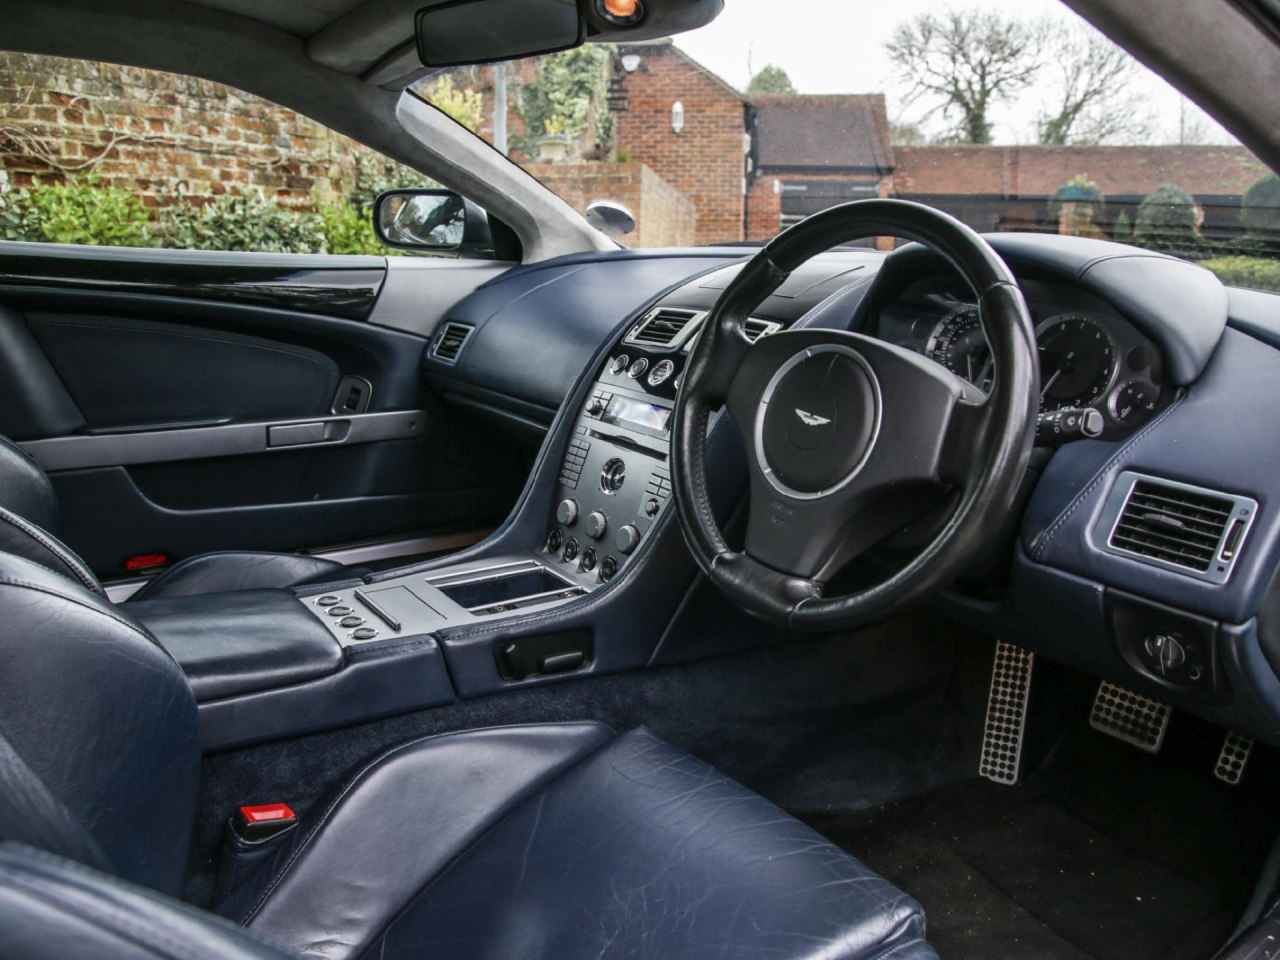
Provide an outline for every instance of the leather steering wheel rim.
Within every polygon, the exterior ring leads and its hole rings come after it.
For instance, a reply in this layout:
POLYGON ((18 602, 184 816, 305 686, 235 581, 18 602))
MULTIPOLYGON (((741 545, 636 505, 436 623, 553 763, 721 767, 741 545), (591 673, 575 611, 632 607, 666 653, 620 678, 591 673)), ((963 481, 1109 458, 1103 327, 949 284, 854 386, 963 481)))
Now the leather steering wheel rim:
MULTIPOLYGON (((1006 264, 976 232, 948 215, 913 202, 883 199, 850 203, 815 214, 772 240, 745 265, 708 314, 683 376, 674 412, 672 481, 678 517, 688 545, 704 574, 742 608, 777 624, 795 629, 828 630, 862 626, 895 616, 953 581, 984 546, 983 532, 997 528, 1024 475, 1032 447, 1039 400, 1039 375, 1034 326, 1019 286, 1006 264), (769 545, 768 536, 786 536, 788 524, 805 528, 795 517, 807 511, 809 530, 816 531, 825 514, 845 509, 831 489, 790 499, 760 447, 760 421, 780 377, 821 352, 846 355, 867 370, 865 376, 847 367, 845 379, 866 378, 876 390, 876 431, 864 457, 895 463, 911 461, 891 449, 923 417, 934 429, 921 443, 937 441, 939 450, 909 451, 917 462, 933 461, 898 488, 910 492, 932 483, 958 491, 958 502, 945 525, 909 563, 883 582, 844 596, 826 597, 824 578, 788 568, 815 564, 796 544, 776 551, 788 561, 769 565, 751 554, 751 538, 759 497, 766 497, 757 543, 769 545), (744 321, 804 262, 836 245, 873 236, 894 236, 918 242, 940 253, 973 288, 994 362, 994 385, 986 397, 935 363, 867 337, 841 331, 786 331, 751 344, 744 332, 744 321), (752 457, 751 517, 746 551, 731 551, 713 516, 707 486, 705 442, 710 416, 726 405, 732 412, 752 457), (914 394, 935 399, 914 411, 914 420, 893 413, 894 376, 910 381, 914 394), (772 372, 766 392, 759 385, 772 372)), ((795 409, 805 423, 832 424, 830 446, 866 442, 843 425, 870 415, 856 409, 844 416, 817 417, 795 409)), ((877 491, 839 494, 849 503, 880 503, 896 481, 891 477, 877 491)), ((852 517, 846 542, 875 534, 852 517)), ((910 510, 905 493, 900 492, 894 510, 910 510)), ((850 459, 857 452, 839 448, 835 454, 850 459)))

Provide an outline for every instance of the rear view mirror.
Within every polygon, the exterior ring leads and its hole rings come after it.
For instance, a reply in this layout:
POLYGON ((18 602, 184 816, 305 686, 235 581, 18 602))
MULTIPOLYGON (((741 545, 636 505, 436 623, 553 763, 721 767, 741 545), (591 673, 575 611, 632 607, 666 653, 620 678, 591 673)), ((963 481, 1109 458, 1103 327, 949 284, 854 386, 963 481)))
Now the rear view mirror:
POLYGON ((493 62, 543 54, 580 46, 585 40, 585 25, 575 0, 451 0, 418 11, 415 22, 417 46, 420 59, 425 66, 440 67, 493 62))
POLYGON ((391 190, 377 197, 374 213, 374 227, 379 240, 392 247, 444 253, 492 254, 494 243, 487 216, 481 208, 452 192, 440 189, 391 190))

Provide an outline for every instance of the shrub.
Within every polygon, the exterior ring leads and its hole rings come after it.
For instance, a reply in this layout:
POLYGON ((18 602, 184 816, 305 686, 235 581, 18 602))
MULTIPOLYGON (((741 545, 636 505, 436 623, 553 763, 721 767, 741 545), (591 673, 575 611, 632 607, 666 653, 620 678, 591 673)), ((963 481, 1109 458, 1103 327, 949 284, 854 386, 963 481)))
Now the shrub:
POLYGON ((298 213, 284 209, 273 199, 258 195, 225 194, 199 206, 180 198, 160 208, 158 220, 165 246, 188 249, 312 253, 325 252, 326 246, 321 220, 317 215, 298 213))
POLYGON ((361 211, 344 200, 335 204, 318 206, 317 212, 329 254, 341 254, 395 255, 402 252, 384 246, 377 238, 370 215, 361 211))
POLYGON ((1144 199, 1137 210, 1134 228, 1134 242, 1139 245, 1178 256, 1196 258, 1205 255, 1205 245, 1198 229, 1198 215, 1195 201, 1189 193, 1177 185, 1167 183, 1161 185, 1144 199))
POLYGON ((1235 244, 1241 253, 1280 258, 1280 179, 1273 172, 1257 180, 1245 194, 1239 219, 1245 228, 1245 236, 1235 244))
POLYGON ((1280 292, 1280 262, 1261 258, 1237 256, 1239 257, 1220 257, 1201 261, 1201 265, 1213 271, 1224 284, 1270 291, 1280 292))
POLYGON ((95 176, 84 181, 62 184, 42 184, 37 180, 31 188, 10 189, 0 195, 0 239, 21 240, 92 245, 135 246, 151 246, 156 243, 149 228, 149 213, 138 196, 121 188, 102 186, 95 176))

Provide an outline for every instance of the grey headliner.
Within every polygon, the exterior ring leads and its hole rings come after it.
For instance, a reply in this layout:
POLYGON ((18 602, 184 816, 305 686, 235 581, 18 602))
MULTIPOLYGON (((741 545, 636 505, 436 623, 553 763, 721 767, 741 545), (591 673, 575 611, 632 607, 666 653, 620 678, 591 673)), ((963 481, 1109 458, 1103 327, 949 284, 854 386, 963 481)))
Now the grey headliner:
POLYGON ((303 38, 308 37, 346 13, 362 4, 364 0, 274 0, 188 0, 194 4, 247 17, 303 38))

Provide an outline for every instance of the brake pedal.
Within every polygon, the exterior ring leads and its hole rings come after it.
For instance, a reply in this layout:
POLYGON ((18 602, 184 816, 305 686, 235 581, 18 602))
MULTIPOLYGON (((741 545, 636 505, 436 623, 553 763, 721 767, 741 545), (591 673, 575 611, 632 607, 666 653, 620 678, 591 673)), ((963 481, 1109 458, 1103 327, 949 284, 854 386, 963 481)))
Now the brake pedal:
POLYGON ((1011 785, 1018 783, 1034 661, 1033 652, 998 640, 996 650, 984 730, 979 775, 999 783, 1011 785))
POLYGON ((1128 743, 1150 753, 1158 753, 1161 748, 1172 712, 1172 707, 1102 680, 1091 709, 1090 725, 1093 729, 1128 743))
POLYGON ((1242 778, 1254 744, 1254 740, 1228 730, 1213 772, 1216 778, 1232 785, 1238 784, 1242 778))

